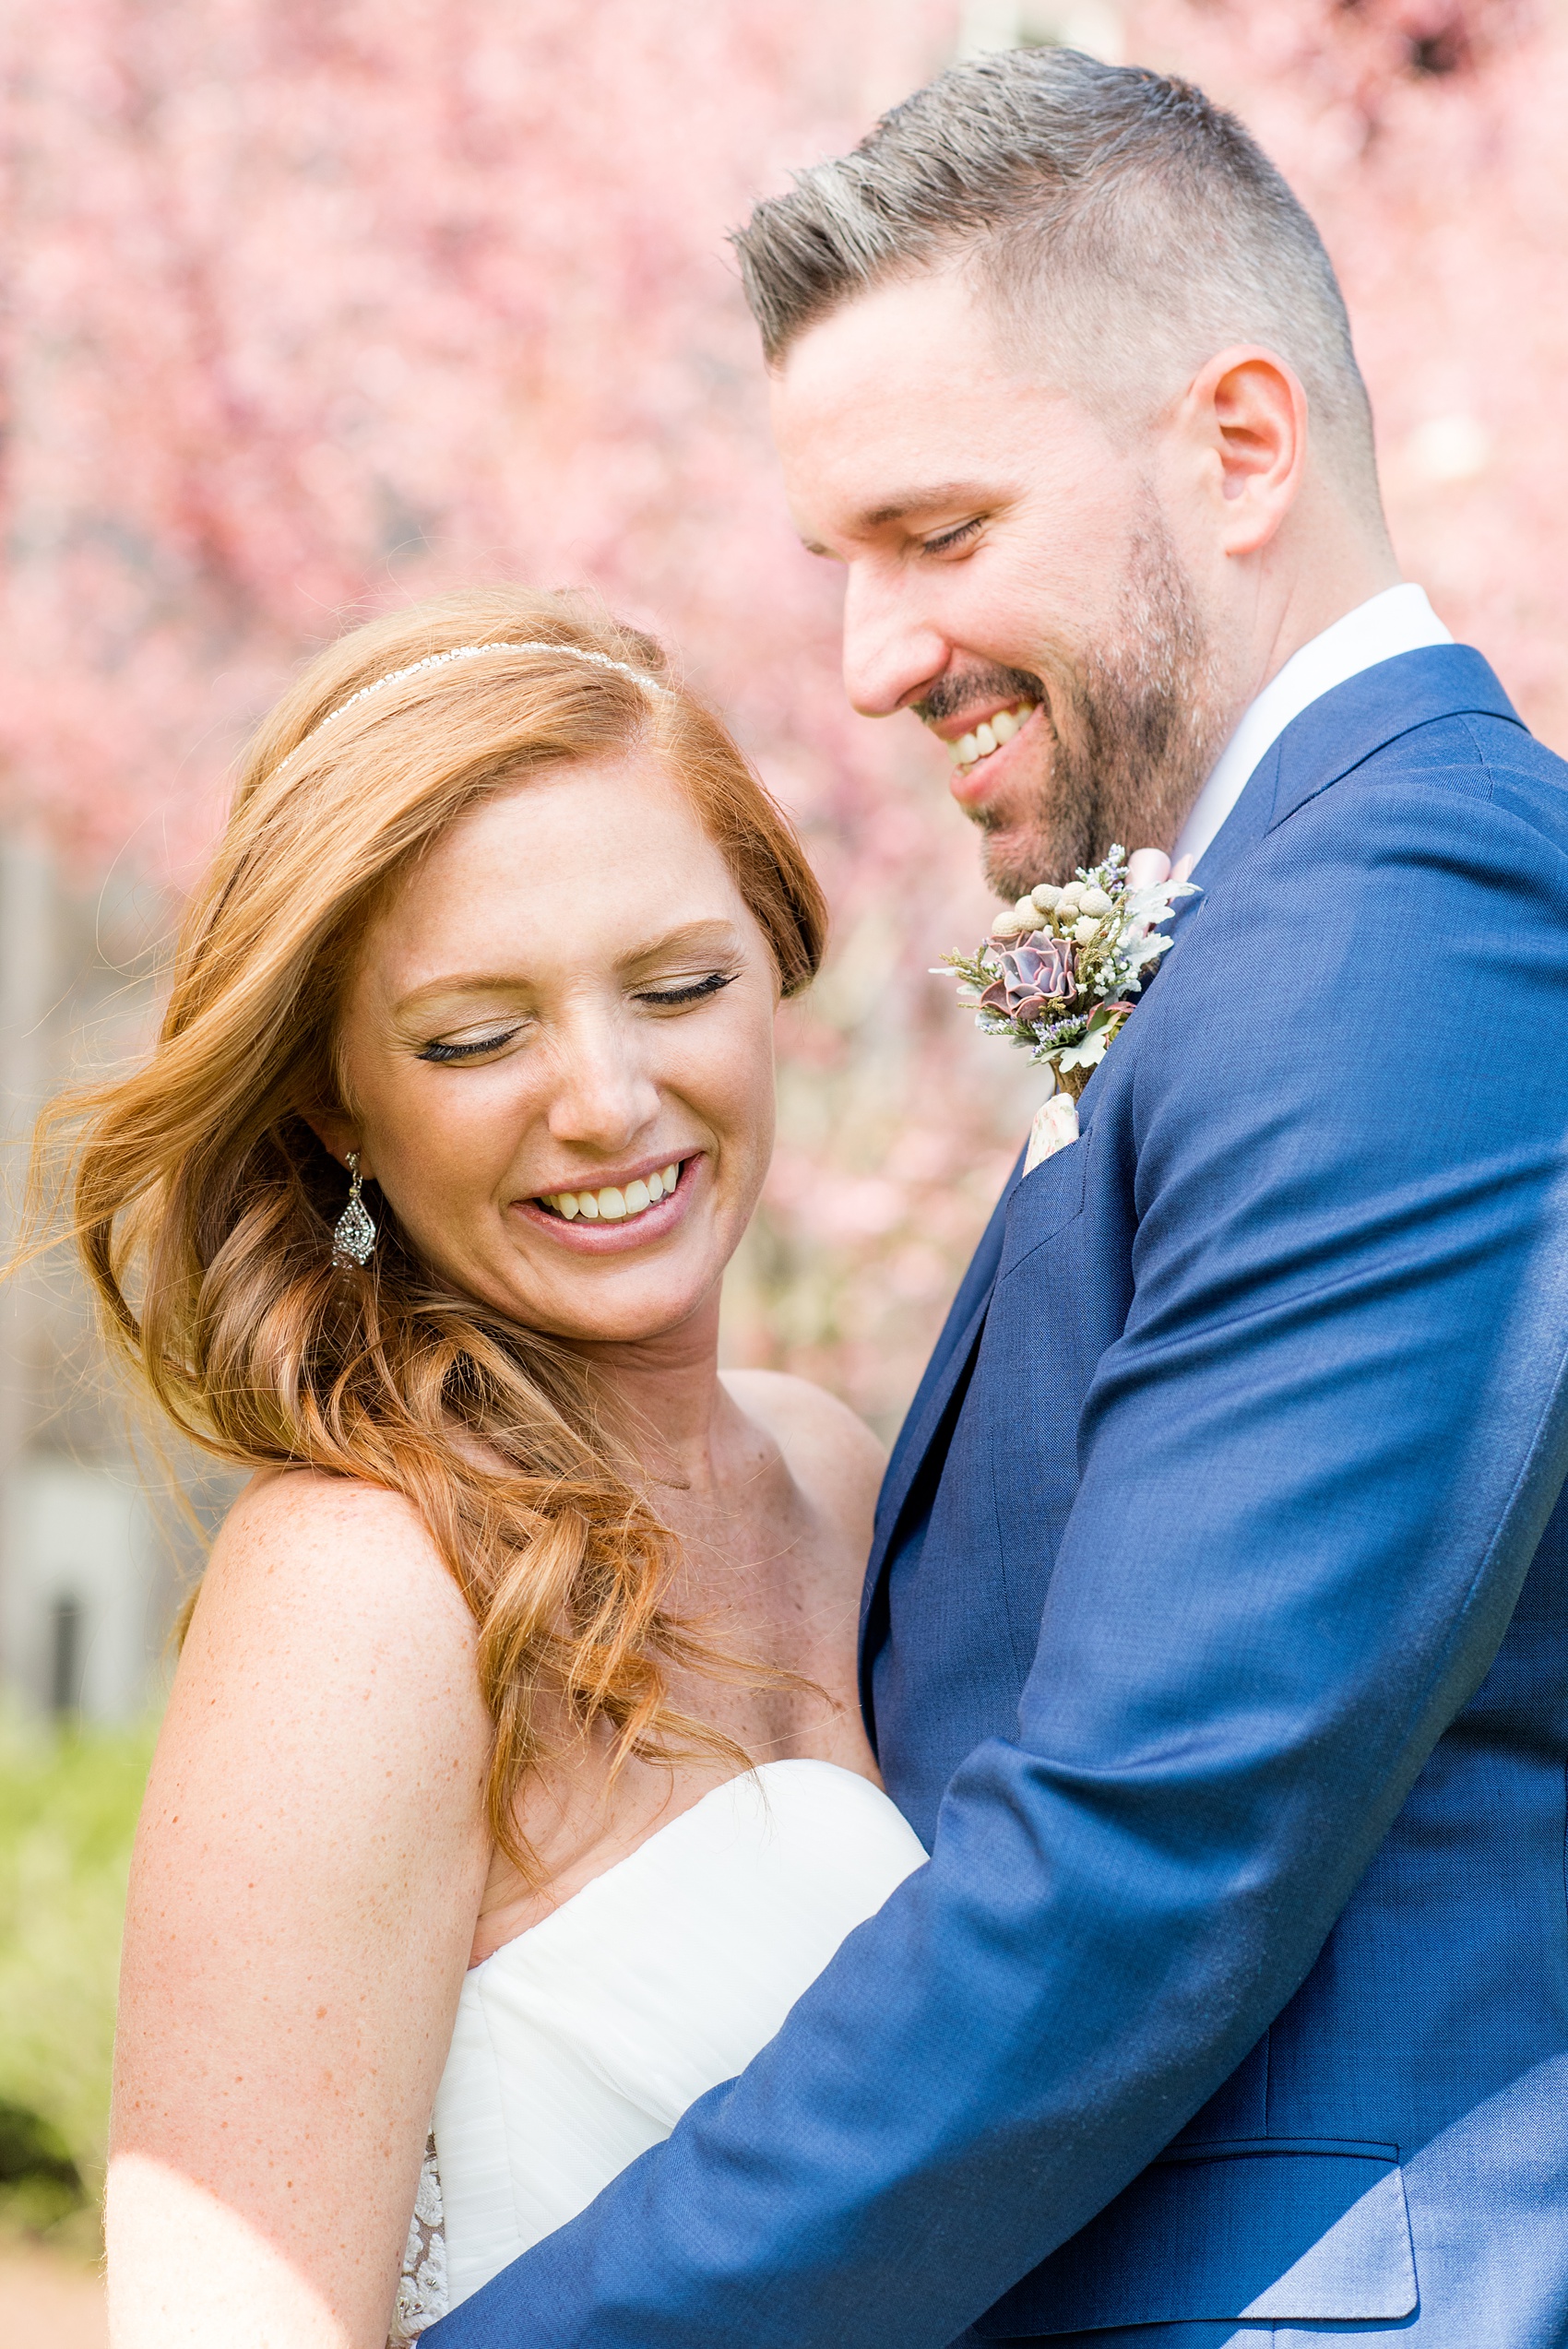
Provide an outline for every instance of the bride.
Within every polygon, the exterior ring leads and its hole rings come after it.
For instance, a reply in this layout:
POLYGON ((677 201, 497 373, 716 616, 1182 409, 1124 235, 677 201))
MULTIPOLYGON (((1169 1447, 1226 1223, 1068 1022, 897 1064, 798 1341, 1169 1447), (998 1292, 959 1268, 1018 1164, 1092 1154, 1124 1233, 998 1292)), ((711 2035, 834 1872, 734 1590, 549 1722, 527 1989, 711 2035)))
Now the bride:
POLYGON ((881 1458, 851 1413, 799 1380, 717 1370, 719 1281, 753 1211, 770 1154, 774 1010, 817 966, 824 908, 796 837, 719 726, 643 638, 558 599, 503 589, 439 599, 354 633, 321 656, 261 729, 211 873, 184 928, 164 1028, 148 1065, 77 1100, 77 1236, 112 1334, 175 1426, 252 1476, 220 1535, 190 1621, 140 1822, 127 1915, 107 2221, 114 2349, 375 2349, 414 2334, 585 2204, 707 2088, 741 2070, 839 1943, 924 1857, 879 1786, 855 1701, 855 1616, 881 1458))

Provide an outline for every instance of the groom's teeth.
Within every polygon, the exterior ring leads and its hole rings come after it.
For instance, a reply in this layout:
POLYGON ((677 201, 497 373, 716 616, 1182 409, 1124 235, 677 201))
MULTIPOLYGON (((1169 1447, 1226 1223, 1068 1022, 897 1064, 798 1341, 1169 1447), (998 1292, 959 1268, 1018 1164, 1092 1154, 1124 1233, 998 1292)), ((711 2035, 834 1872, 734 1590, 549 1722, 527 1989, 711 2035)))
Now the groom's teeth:
POLYGON ((682 1162, 676 1161, 643 1179, 634 1179, 624 1189, 610 1185, 596 1192, 566 1192, 540 1195, 544 1203, 568 1222, 573 1219, 617 1221, 636 1216, 671 1193, 677 1186, 682 1162))
POLYGON ((997 713, 956 741, 948 745, 950 759, 956 767, 967 767, 990 755, 1011 740, 1019 732, 1038 705, 1025 702, 997 713))

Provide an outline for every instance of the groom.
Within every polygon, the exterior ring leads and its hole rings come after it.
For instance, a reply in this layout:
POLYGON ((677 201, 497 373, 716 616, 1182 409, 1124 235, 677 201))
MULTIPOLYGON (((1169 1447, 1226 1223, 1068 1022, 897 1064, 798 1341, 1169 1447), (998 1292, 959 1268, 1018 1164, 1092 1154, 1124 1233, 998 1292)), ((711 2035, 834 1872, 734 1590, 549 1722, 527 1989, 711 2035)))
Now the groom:
POLYGON ((956 68, 755 217, 740 241, 793 504, 807 542, 845 568, 848 683, 867 712, 913 711, 951 747, 954 789, 1004 895, 1101 856, 1113 839, 1198 858, 1170 955, 1083 1097, 1081 1138, 1009 1187, 966 1280, 889 1467, 865 1600, 862 1688, 886 1782, 932 1857, 844 1948, 766 2051, 598 2200, 429 2336, 503 2349, 938 2349, 956 2337, 1125 2349, 1297 2349, 1347 2336, 1387 2349, 1534 2349, 1568 2339, 1568 1511, 1557 1506, 1568 1460, 1568 771, 1525 731, 1491 673, 1397 577, 1378 503, 1370 420, 1334 275, 1307 218, 1245 133, 1186 85, 1037 51, 956 68))

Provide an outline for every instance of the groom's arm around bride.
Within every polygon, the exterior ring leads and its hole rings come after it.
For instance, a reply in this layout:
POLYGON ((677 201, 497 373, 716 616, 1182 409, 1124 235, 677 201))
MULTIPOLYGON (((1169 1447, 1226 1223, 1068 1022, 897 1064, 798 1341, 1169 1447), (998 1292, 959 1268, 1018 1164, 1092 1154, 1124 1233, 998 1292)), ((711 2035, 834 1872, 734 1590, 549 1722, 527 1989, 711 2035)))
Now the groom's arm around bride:
POLYGON ((1196 848, 1202 896, 1082 1103, 1082 1138, 1010 1187, 972 1268, 889 1470, 867 1595, 862 1681, 886 1783, 932 1855, 840 1953, 742 2079, 714 2091, 589 2209, 437 2328, 432 2342, 669 2349, 938 2349, 956 2334, 1204 2349, 1329 2338, 1508 2349, 1560 2338, 1568 2301, 1568 1951, 1563 1859, 1568 1160, 1568 782, 1475 653, 1452 646, 1392 564, 1376 498, 1369 421, 1332 274, 1305 218, 1249 141, 1191 90, 1055 53, 964 67, 754 221, 743 249, 774 374, 779 437, 803 535, 848 565, 847 671, 862 707, 916 710, 956 748, 956 788, 1007 895, 1123 843, 1196 848))

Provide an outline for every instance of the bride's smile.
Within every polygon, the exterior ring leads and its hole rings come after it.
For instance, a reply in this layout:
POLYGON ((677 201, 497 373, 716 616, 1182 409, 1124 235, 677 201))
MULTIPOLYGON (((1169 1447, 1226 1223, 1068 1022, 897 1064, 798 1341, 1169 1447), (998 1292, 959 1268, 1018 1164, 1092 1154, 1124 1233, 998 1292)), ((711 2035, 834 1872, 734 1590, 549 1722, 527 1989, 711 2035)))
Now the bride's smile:
POLYGON ((528 1325, 573 1340, 634 1342, 677 1329, 709 1299, 753 1211, 772 1146, 776 961, 727 864, 662 761, 647 752, 532 776, 478 805, 431 845, 369 927, 347 989, 338 1059, 349 1114, 321 1120, 318 1130, 339 1159, 352 1150, 425 1262, 449 1281, 528 1325))

